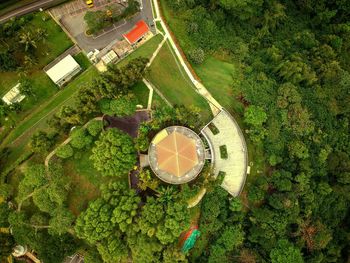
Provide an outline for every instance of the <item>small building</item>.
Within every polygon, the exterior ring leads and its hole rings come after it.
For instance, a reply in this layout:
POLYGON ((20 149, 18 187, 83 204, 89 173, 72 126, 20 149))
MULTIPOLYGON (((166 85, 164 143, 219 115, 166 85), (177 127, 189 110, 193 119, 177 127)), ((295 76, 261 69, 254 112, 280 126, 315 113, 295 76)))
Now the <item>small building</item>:
POLYGON ((54 83, 61 87, 62 86, 70 80, 81 71, 81 68, 79 64, 75 61, 73 57, 69 54, 48 70, 47 69, 46 73, 54 83))
POLYGON ((109 65, 107 64, 111 63, 115 62, 118 58, 117 54, 112 50, 110 50, 107 54, 102 57, 101 59, 105 65, 109 65))
POLYGON ((122 58, 129 54, 132 50, 132 46, 130 45, 128 41, 124 40, 120 41, 118 41, 112 48, 118 56, 120 58, 122 58))
POLYGON ((127 40, 130 45, 133 45, 140 41, 149 31, 149 28, 147 24, 142 20, 141 20, 137 22, 135 26, 131 31, 126 34, 123 35, 123 37, 127 40))
POLYGON ((21 94, 19 89, 20 83, 18 83, 18 84, 11 89, 11 90, 6 93, 2 99, 7 105, 12 105, 10 104, 21 102, 25 97, 26 96, 21 94))

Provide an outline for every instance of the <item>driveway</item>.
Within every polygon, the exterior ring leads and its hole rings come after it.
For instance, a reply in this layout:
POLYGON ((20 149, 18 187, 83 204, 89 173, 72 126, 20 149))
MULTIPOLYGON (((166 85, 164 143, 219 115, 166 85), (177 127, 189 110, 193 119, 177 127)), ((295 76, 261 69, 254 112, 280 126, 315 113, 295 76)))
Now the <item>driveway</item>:
MULTIPOLYGON (((84 19, 85 12, 88 10, 83 0, 76 0, 50 10, 51 14, 64 26, 80 47, 82 49, 87 53, 96 49, 100 50, 114 42, 123 39, 123 34, 129 31, 134 27, 136 22, 142 19, 148 24, 152 32, 156 34, 156 30, 154 24, 151 4, 150 0, 142 0, 142 10, 134 16, 128 20, 124 20, 120 21, 109 28, 107 28, 97 36, 88 36, 85 34, 86 26, 84 19)), ((94 0, 95 7, 89 10, 95 11, 104 7, 102 6, 113 4, 120 5, 120 0, 94 0)))

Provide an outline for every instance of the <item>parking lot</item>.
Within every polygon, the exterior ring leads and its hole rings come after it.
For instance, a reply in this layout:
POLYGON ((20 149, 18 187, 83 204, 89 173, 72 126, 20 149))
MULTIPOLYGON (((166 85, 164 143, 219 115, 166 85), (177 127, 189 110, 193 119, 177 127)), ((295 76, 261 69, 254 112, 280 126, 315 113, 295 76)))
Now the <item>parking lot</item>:
POLYGON ((71 1, 65 4, 55 7, 50 10, 53 15, 57 18, 59 19, 66 15, 76 15, 80 13, 85 12, 88 10, 95 11, 99 9, 104 6, 112 4, 117 4, 122 5, 122 0, 93 0, 94 6, 93 8, 89 8, 85 2, 84 0, 74 0, 76 1, 71 1))
MULTIPOLYGON (((150 25, 153 24, 152 8, 151 10, 150 0, 142 0, 142 4, 143 8, 136 14, 128 20, 122 20, 108 28, 106 28, 94 36, 90 36, 86 35, 87 26, 84 20, 85 13, 89 10, 94 11, 104 9, 105 6, 113 5, 117 6, 121 9, 125 7, 124 0, 93 0, 94 6, 93 8, 89 8, 86 4, 84 0, 75 0, 51 9, 50 10, 51 14, 56 18, 69 33, 79 47, 87 53, 96 49, 101 50, 115 41, 123 39, 123 34, 129 31, 134 27, 136 22, 143 20, 150 25)), ((155 33, 155 28, 150 26, 153 33, 155 33)))

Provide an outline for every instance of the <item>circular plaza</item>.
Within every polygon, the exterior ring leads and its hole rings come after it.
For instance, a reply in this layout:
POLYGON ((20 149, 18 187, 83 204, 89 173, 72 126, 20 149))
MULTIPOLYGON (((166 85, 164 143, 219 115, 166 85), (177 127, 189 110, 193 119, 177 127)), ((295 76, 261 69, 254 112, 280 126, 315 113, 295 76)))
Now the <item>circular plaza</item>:
POLYGON ((150 166, 156 176, 166 183, 173 184, 181 184, 189 182, 196 178, 203 168, 205 161, 205 149, 202 141, 196 133, 188 128, 181 126, 170 126, 160 131, 152 140, 149 147, 148 156, 150 166))

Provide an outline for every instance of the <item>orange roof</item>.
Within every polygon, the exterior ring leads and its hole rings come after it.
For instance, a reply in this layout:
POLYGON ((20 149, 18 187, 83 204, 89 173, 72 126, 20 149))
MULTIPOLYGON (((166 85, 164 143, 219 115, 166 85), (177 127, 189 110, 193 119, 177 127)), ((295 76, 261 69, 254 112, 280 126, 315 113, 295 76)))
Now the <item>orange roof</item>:
POLYGON ((131 44, 133 44, 136 42, 149 31, 149 28, 147 24, 142 20, 141 20, 137 22, 135 27, 129 32, 128 33, 123 35, 126 40, 131 44))
POLYGON ((162 140, 156 145, 156 149, 158 166, 161 169, 178 177, 180 177, 184 175, 190 170, 198 164, 198 158, 196 150, 196 144, 195 140, 185 136, 175 131, 170 134, 162 140))

